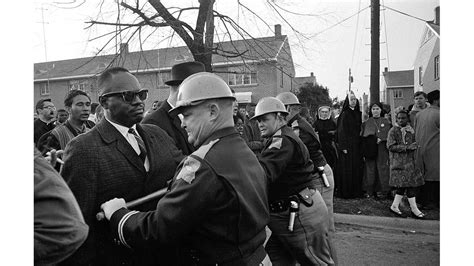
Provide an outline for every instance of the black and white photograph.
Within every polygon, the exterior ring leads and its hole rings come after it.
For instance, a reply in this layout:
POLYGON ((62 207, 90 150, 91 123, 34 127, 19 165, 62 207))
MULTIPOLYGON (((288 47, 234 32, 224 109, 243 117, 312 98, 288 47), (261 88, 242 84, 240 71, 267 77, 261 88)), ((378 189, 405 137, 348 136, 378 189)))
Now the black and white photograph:
POLYGON ((4 67, 12 76, 4 91, 17 90, 18 100, 12 100, 10 110, 20 110, 18 127, 5 128, 5 177, 16 183, 3 185, 5 214, 22 212, 12 221, 4 218, 0 227, 9 230, 1 260, 3 265, 266 265, 432 265, 469 264, 470 214, 469 129, 465 129, 470 115, 469 72, 469 18, 472 5, 434 0, 162 0, 34 0, 24 5, 9 3, 2 21, 6 45, 4 67), (443 120, 446 134, 440 134, 441 46, 443 51, 444 102, 448 102, 443 120), (33 161, 28 141, 34 135, 33 161), (446 42, 441 45, 441 16, 446 42))

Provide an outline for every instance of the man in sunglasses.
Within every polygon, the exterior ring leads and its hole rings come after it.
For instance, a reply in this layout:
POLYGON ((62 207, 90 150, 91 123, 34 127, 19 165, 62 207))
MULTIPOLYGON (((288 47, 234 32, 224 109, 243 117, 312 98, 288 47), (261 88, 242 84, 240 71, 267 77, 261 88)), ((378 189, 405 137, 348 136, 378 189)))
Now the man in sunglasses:
POLYGON ((216 74, 203 72, 192 75, 185 79, 179 88, 176 107, 170 111, 183 114, 182 126, 188 133, 188 139, 197 149, 181 163, 166 195, 162 198, 154 211, 146 212, 127 210, 123 199, 112 199, 102 205, 106 218, 110 220, 111 231, 122 245, 136 249, 148 245, 153 241, 167 246, 172 243, 179 243, 182 256, 173 265, 260 265, 266 256, 263 246, 266 237, 265 228, 269 218, 266 182, 264 171, 255 156, 235 129, 232 117, 233 104, 235 98, 226 82, 216 74))
POLYGON ((201 62, 193 61, 191 62, 186 62, 174 65, 171 70, 171 79, 165 82, 170 88, 168 99, 154 112, 144 118, 142 123, 156 125, 165 130, 168 135, 173 138, 178 148, 186 155, 191 154, 195 149, 193 145, 187 141, 188 136, 185 130, 181 126, 181 121, 177 114, 170 114, 169 111, 176 106, 176 104, 178 93, 178 89, 183 80, 192 74, 205 71, 205 66, 201 62))
MULTIPOLYGON (((147 91, 142 89, 136 77, 125 68, 115 67, 103 72, 98 79, 99 95, 99 101, 105 112, 105 117, 90 131, 80 135, 70 141, 64 152, 64 164, 61 170, 61 174, 67 182, 78 202, 83 214, 84 218, 90 229, 86 242, 79 248, 77 252, 65 261, 65 265, 146 265, 159 264, 154 259, 157 250, 150 251, 152 245, 141 249, 131 250, 115 244, 105 221, 96 221, 96 215, 100 210, 100 203, 115 197, 124 198, 127 202, 140 198, 165 187, 167 183, 173 176, 177 166, 183 157, 169 136, 161 129, 154 125, 140 125, 144 112, 144 102, 147 97, 147 91)), ((137 207, 137 210, 146 211, 154 209, 158 200, 152 200, 137 207)))
POLYGON ((38 115, 38 118, 34 120, 34 142, 36 146, 39 139, 42 135, 51 130, 55 127, 55 123, 54 125, 56 114, 56 109, 54 105, 51 101, 51 99, 40 99, 36 104, 35 109, 38 115))

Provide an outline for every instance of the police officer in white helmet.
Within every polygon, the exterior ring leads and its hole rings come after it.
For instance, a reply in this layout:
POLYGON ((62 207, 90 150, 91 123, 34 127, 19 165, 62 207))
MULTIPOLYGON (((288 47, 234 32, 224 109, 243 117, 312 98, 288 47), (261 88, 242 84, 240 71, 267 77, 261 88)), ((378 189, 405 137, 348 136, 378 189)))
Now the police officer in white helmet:
POLYGON ((314 165, 310 158, 308 150, 303 143, 287 125, 285 118, 288 114, 282 102, 274 97, 261 98, 256 107, 255 116, 251 118, 257 120, 263 137, 268 139, 258 159, 265 170, 269 185, 269 192, 270 221, 268 225, 272 233, 266 245, 266 250, 273 265, 293 265, 297 262, 302 265, 334 265, 330 250, 330 240, 328 236, 328 211, 320 193, 316 188, 318 175, 314 170, 314 165))
POLYGON ((126 209, 124 199, 113 199, 102 205, 106 218, 110 220, 112 231, 116 233, 116 238, 124 245, 131 247, 146 245, 149 241, 156 242, 162 245, 179 244, 183 255, 177 265, 259 265, 267 255, 263 246, 266 236, 265 227, 269 219, 269 213, 267 205, 267 185, 264 171, 255 156, 234 128, 232 113, 234 97, 225 81, 215 74, 202 72, 191 75, 179 86, 176 107, 169 111, 183 114, 182 127, 188 132, 188 141, 198 149, 182 160, 169 187, 169 191, 159 202, 155 211, 147 212, 139 212, 126 209))
MULTIPOLYGON (((321 144, 318 136, 307 120, 300 116, 301 105, 296 95, 290 92, 282 92, 276 96, 285 106, 286 109, 289 113, 286 118, 288 126, 292 128, 294 132, 301 140, 307 148, 314 165, 314 169, 319 175, 317 182, 316 187, 321 194, 328 209, 329 219, 328 218, 330 238, 334 240, 335 230, 333 208, 334 180, 333 171, 326 161, 326 159, 321 149, 321 144)), ((336 250, 333 241, 330 241, 331 245, 331 255, 336 264, 337 264, 336 250)))

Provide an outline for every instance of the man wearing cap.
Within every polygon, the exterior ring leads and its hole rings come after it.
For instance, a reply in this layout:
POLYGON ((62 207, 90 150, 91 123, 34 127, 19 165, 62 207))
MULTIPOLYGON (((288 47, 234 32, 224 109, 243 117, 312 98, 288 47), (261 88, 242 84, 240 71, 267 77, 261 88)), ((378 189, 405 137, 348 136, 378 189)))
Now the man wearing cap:
MULTIPOLYGON (((156 250, 151 251, 153 247, 131 250, 119 245, 114 242, 106 222, 96 220, 96 215, 100 210, 100 204, 110 198, 119 197, 129 201, 140 198, 165 187, 168 181, 172 178, 177 166, 183 157, 181 153, 175 146, 172 140, 163 130, 156 126, 138 124, 143 117, 144 109, 144 102, 147 97, 147 90, 142 90, 138 81, 128 70, 120 67, 114 67, 103 72, 98 79, 99 95, 99 101, 105 112, 105 117, 91 130, 72 139, 67 145, 63 156, 64 164, 61 170, 61 174, 67 182, 78 202, 86 222, 90 228, 87 240, 74 255, 65 261, 63 265, 142 265, 157 264, 152 255, 156 250)), ((137 207, 138 210, 147 211, 155 208, 158 200, 153 200, 137 207)))
POLYGON ((307 148, 301 140, 287 124, 285 118, 288 114, 283 103, 275 97, 265 97, 260 100, 256 107, 255 116, 250 119, 257 119, 263 138, 268 138, 260 155, 259 160, 265 171, 269 184, 268 194, 270 211, 270 221, 268 225, 272 233, 266 246, 270 259, 274 265, 293 265, 297 262, 302 265, 334 265, 331 253, 331 240, 328 236, 328 210, 320 193, 317 189, 318 175, 314 170, 314 166, 307 148))
POLYGON ((266 256, 263 246, 266 237, 265 229, 269 216, 267 204, 266 182, 263 170, 255 156, 234 128, 232 113, 234 97, 225 81, 215 74, 204 72, 194 74, 185 79, 179 89, 176 106, 170 111, 183 114, 182 127, 188 132, 188 141, 198 149, 183 160, 179 167, 166 195, 160 200, 155 211, 145 212, 132 211, 125 208, 124 199, 112 199, 102 205, 106 218, 110 220, 111 230, 124 246, 135 248, 154 242, 164 245, 168 244, 181 243, 183 255, 177 265, 259 265, 266 256))
MULTIPOLYGON (((290 92, 282 92, 275 97, 282 102, 289 113, 286 118, 288 126, 292 128, 296 136, 298 136, 307 148, 311 159, 314 165, 314 171, 318 172, 319 176, 317 180, 316 188, 319 190, 328 209, 329 221, 329 230, 331 238, 334 238, 335 232, 333 209, 334 179, 333 172, 330 166, 328 165, 321 149, 321 144, 318 136, 308 121, 300 116, 301 105, 296 95, 290 92)), ((337 263, 335 247, 331 245, 331 253, 333 260, 337 263)))
POLYGON ((36 104, 35 109, 39 117, 34 120, 34 142, 36 147, 38 141, 41 136, 51 130, 55 127, 55 123, 56 109, 54 105, 51 101, 51 99, 40 99, 36 104))
POLYGON ((194 151, 194 147, 187 140, 187 135, 185 130, 181 126, 181 121, 177 114, 173 115, 169 113, 170 109, 176 106, 177 95, 179 86, 183 80, 192 74, 205 71, 205 65, 199 62, 194 61, 192 62, 187 62, 174 65, 171 70, 171 80, 166 81, 165 84, 170 86, 170 90, 168 98, 156 111, 144 117, 142 124, 153 124, 158 126, 164 130, 175 142, 177 147, 186 155, 190 154, 194 151))

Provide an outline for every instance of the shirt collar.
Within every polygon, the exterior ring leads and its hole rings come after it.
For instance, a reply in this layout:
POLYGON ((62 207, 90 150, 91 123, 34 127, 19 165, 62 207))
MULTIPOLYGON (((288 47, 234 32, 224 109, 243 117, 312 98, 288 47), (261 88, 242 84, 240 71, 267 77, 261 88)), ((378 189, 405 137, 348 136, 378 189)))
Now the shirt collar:
MULTIPOLYGON (((126 137, 128 133, 129 129, 129 128, 118 124, 113 122, 105 117, 104 115, 104 118, 114 126, 122 135, 126 137)), ((130 128, 133 128, 136 132, 136 124, 135 124, 130 128)))
POLYGON ((166 100, 167 102, 171 107, 171 108, 175 108, 175 107, 168 99, 166 100))

